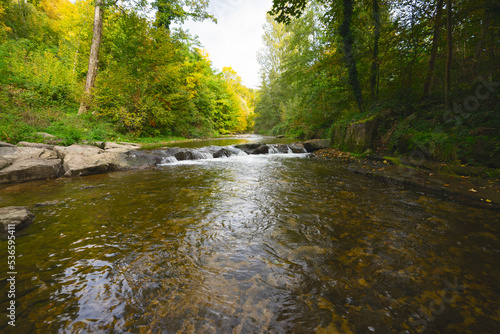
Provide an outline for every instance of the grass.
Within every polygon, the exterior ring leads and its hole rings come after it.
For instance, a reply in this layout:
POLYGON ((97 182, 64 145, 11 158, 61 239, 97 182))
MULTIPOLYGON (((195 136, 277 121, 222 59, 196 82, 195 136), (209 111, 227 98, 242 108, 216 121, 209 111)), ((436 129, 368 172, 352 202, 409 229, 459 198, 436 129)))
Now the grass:
POLYGON ((102 118, 98 118, 90 114, 81 116, 76 114, 79 106, 75 102, 69 101, 53 100, 33 91, 4 85, 0 87, 0 141, 16 144, 21 141, 40 142, 46 142, 45 138, 36 133, 43 132, 56 136, 53 140, 62 145, 70 145, 74 143, 108 141, 138 143, 151 148, 164 146, 169 142, 183 140, 186 138, 172 136, 144 137, 138 136, 131 133, 125 134, 118 131, 116 125, 102 118))

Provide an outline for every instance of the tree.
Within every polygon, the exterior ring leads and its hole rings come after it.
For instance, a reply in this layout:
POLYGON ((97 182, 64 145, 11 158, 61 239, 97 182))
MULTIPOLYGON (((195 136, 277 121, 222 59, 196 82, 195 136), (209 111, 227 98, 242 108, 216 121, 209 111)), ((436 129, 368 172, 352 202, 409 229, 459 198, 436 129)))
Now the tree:
POLYGON ((190 18, 196 21, 199 20, 209 19, 216 21, 214 17, 206 12, 209 4, 209 0, 200 0, 196 1, 186 0, 157 0, 152 3, 153 7, 157 9, 155 26, 170 29, 170 25, 174 22, 179 22, 183 23, 186 18, 190 18))
POLYGON ((91 90, 93 89, 97 75, 98 67, 99 55, 99 51, 102 38, 102 30, 104 15, 103 0, 95 0, 94 18, 93 35, 91 44, 87 75, 84 93, 84 96, 81 101, 79 110, 78 114, 83 114, 87 112, 89 108, 89 104, 91 97, 91 90))
POLYGON ((372 100, 376 100, 377 96, 377 81, 379 73, 379 44, 381 32, 381 16, 379 2, 378 0, 373 0, 373 15, 374 31, 373 52, 371 70, 371 81, 370 79, 371 87, 371 94, 372 100))
MULTIPOLYGON (((201 20, 213 17, 206 12, 210 0, 191 1, 189 0, 158 0, 153 3, 153 7, 157 10, 157 22, 158 27, 162 27, 168 30, 171 23, 175 21, 183 22, 187 16, 195 20, 201 20)), ((93 34, 90 52, 88 70, 85 87, 85 91, 80 106, 78 114, 82 114, 87 112, 89 108, 89 103, 92 98, 92 90, 94 86, 98 71, 99 53, 100 44, 102 39, 102 28, 104 16, 104 0, 95 0, 95 9, 93 34)), ((143 6, 143 1, 139 0, 138 4, 143 6)), ((116 1, 112 1, 111 5, 116 4, 116 1)))
POLYGON ((439 42, 440 32, 442 23, 441 20, 443 5, 443 0, 437 0, 436 9, 436 13, 434 19, 434 29, 432 42, 431 53, 429 61, 429 67, 428 72, 424 86, 423 92, 423 96, 426 97, 430 94, 432 79, 433 79, 439 42))
MULTIPOLYGON (((361 86, 359 80, 354 47, 354 35, 351 30, 351 26, 353 19, 353 0, 342 0, 343 16, 343 20, 339 32, 343 40, 343 51, 344 57, 348 71, 349 79, 349 83, 353 91, 358 108, 362 113, 364 110, 364 105, 361 86)), ((273 6, 269 14, 273 15, 276 21, 281 23, 290 24, 292 19, 301 16, 308 2, 304 0, 273 0, 273 6)), ((327 4, 330 18, 335 19, 334 15, 336 3, 332 0, 328 1, 324 0, 320 2, 327 4)))
POLYGON ((354 37, 351 29, 353 10, 353 0, 343 0, 343 21, 339 31, 343 39, 345 60, 347 65, 349 78, 349 82, 352 88, 359 109, 362 113, 364 110, 364 105, 361 87, 359 82, 356 59, 354 52, 354 37))
POLYGON ((452 0, 447 0, 447 54, 445 76, 445 97, 446 105, 450 107, 451 100, 450 102, 451 80, 452 61, 453 55, 453 29, 452 4, 452 0))

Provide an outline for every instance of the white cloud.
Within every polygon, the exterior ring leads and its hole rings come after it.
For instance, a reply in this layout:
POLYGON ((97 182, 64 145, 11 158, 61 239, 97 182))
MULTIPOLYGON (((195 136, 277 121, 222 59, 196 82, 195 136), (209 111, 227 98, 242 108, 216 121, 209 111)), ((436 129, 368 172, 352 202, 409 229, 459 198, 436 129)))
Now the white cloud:
POLYGON ((262 44, 263 25, 266 19, 266 12, 272 7, 272 0, 211 0, 209 12, 217 18, 218 24, 209 21, 199 22, 186 22, 182 28, 189 30, 191 34, 198 35, 200 41, 209 54, 214 66, 220 70, 224 67, 232 67, 242 79, 244 85, 251 88, 256 88, 260 85, 259 70, 259 65, 257 61, 257 53, 262 44))

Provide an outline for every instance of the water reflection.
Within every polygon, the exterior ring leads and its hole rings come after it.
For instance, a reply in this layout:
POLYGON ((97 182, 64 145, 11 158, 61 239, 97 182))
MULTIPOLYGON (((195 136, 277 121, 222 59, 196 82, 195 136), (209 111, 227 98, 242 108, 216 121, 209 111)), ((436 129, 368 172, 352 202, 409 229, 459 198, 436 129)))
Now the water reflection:
MULTIPOLYGON (((174 165, 155 171, 120 173, 2 188, 2 205, 29 205, 49 201, 56 203, 34 209, 38 219, 18 241, 18 269, 19 311, 16 332, 67 332, 262 333, 349 333, 434 332, 493 333, 498 325, 499 232, 497 212, 471 208, 362 178, 345 170, 343 165, 332 165, 300 157, 276 155, 237 157, 191 165, 174 165)), ((2 331, 12 330, 2 323, 2 331)))

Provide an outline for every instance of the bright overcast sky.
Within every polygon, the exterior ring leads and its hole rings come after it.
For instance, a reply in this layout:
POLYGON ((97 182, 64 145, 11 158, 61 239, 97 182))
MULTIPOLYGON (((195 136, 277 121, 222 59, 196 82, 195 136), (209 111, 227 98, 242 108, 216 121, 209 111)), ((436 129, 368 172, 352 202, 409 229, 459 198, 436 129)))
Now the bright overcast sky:
POLYGON ((210 21, 197 22, 187 21, 182 27, 190 31, 191 35, 197 35, 204 48, 207 50, 215 68, 220 70, 224 67, 232 67, 242 79, 244 85, 250 88, 256 88, 260 85, 259 70, 260 66, 257 61, 257 53, 262 45, 263 26, 266 19, 266 12, 272 7, 272 0, 211 0, 209 12, 217 18, 217 24, 210 21))

